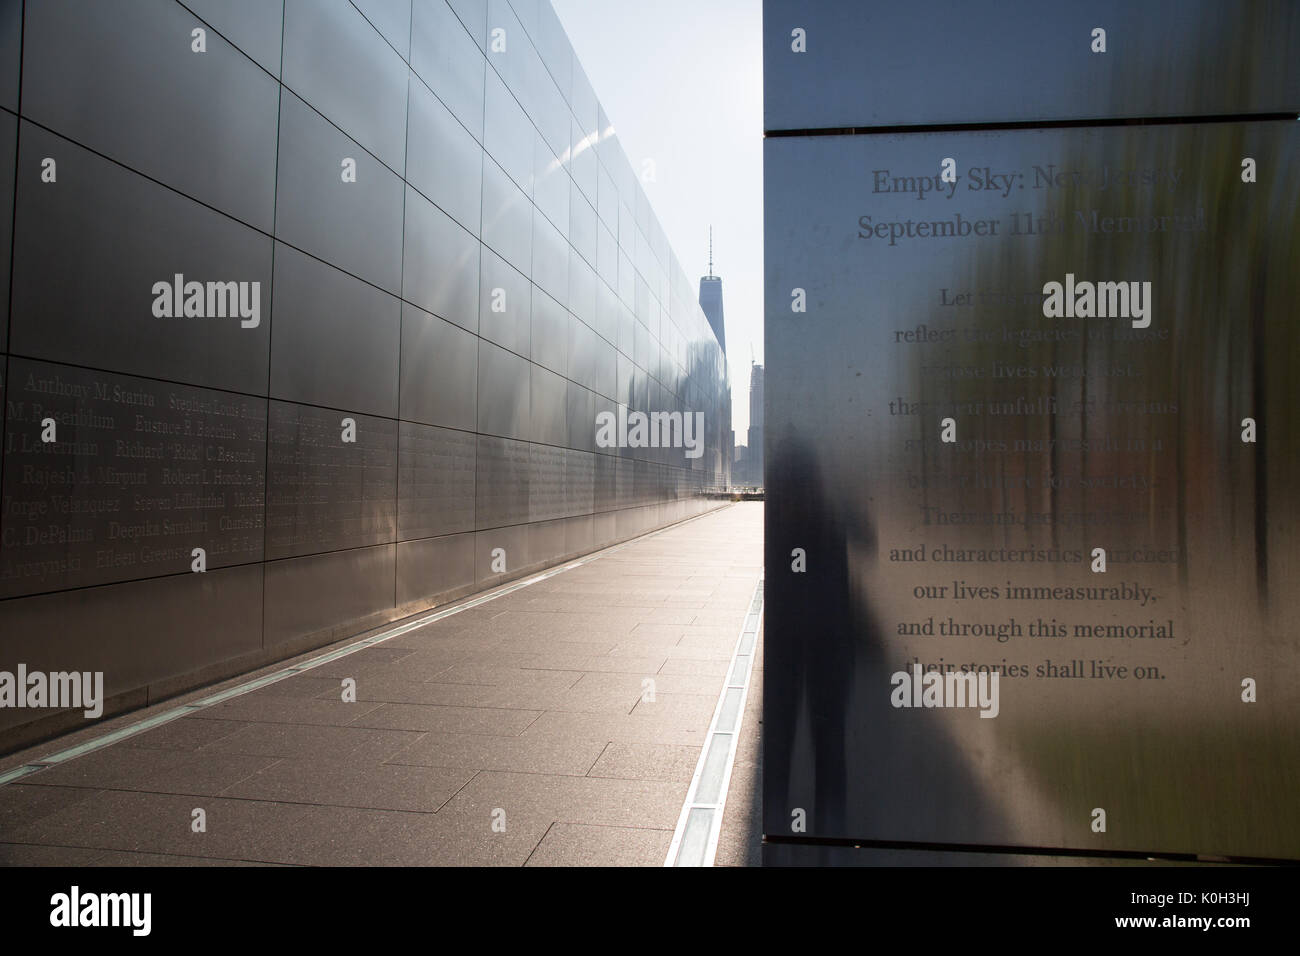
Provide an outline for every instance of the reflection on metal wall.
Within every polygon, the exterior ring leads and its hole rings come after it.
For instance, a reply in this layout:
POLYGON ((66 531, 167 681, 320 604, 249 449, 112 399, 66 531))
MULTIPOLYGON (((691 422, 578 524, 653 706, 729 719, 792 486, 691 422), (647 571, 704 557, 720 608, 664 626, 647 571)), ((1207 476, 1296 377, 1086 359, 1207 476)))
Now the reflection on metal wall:
MULTIPOLYGON (((1224 36, 1193 34, 1185 67, 1160 79, 1168 111, 1150 107, 1150 86, 1096 114, 1095 91, 1053 76, 1032 92, 1010 91, 1011 112, 980 98, 960 118, 944 114, 940 86, 912 91, 930 105, 914 121, 983 123, 977 130, 769 135, 765 145, 768 467, 764 826, 774 862, 849 861, 854 846, 1202 855, 1233 858, 1300 859, 1300 661, 1295 646, 1299 437, 1294 411, 1297 281, 1294 212, 1300 202, 1295 52, 1300 49, 1300 19, 1263 4, 1257 21, 1235 26, 1233 45, 1281 23, 1289 32, 1247 49, 1292 51, 1236 72, 1236 88, 1207 90, 1244 48, 1218 46, 1219 64, 1200 73, 1196 51, 1224 36), (1003 121, 1131 114, 1133 102, 1154 115, 1249 111, 1282 92, 1291 116, 1183 121, 1158 125, 999 129, 1003 121)), ((822 8, 803 55, 790 51, 791 32, 806 20, 798 4, 767 4, 767 79, 830 69, 813 54, 838 21, 822 8)), ((801 121, 785 87, 768 99, 785 129, 810 130, 828 101, 850 108, 852 84, 829 84, 801 121)), ((1039 43, 1089 44, 1089 28, 1059 14, 1033 26, 1039 43)), ((836 49, 852 39, 857 5, 842 4, 836 49)))
MULTIPOLYGON (((0 339, 5 438, 0 454, 0 671, 103 671, 109 712, 316 645, 702 511, 725 481, 723 423, 729 419, 725 358, 549 3, 287 1, 283 3, 3 1, 0 16, 0 233, 2 272, 0 339), (620 431, 604 442, 597 426, 621 411, 703 423, 665 448, 620 431)), ((0 709, 0 749, 74 723, 55 709, 0 709)))

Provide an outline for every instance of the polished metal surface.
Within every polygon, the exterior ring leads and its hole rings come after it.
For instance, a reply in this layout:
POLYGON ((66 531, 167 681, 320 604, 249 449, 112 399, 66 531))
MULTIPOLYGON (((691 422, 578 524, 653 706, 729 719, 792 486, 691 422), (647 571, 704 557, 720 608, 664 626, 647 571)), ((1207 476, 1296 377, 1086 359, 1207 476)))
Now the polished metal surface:
POLYGON ((273 559, 392 542, 396 537, 398 448, 397 421, 272 400, 268 415, 266 529, 267 559, 273 559), (351 422, 352 441, 342 440, 351 422))
POLYGON ((568 352, 567 331, 569 316, 563 307, 536 286, 531 286, 531 331, 530 344, 532 361, 563 376, 568 373, 568 352))
POLYGON ((481 251, 478 330, 480 336, 520 356, 530 357, 532 286, 526 277, 484 245, 481 251))
POLYGON ((397 544, 397 606, 431 602, 453 592, 474 587, 475 582, 474 569, 474 534, 466 533, 402 541, 397 544))
POLYGON ((485 90, 484 149, 509 176, 524 194, 531 197, 533 167, 534 129, 523 109, 495 71, 489 71, 485 90))
POLYGON ((404 60, 409 60, 412 11, 412 0, 350 0, 353 4, 392 46, 404 60))
POLYGON ((400 429, 398 488, 397 537, 399 541, 470 531, 474 529, 476 465, 476 437, 471 433, 402 421, 400 429))
MULTIPOLYGON (((263 565, 253 564, 212 570, 205 574, 184 573, 98 587, 89 587, 0 602, 0 625, 7 665, 20 660, 32 670, 49 672, 74 668, 103 673, 106 699, 186 674, 218 662, 257 652, 261 648, 262 630, 263 565)), ((9 707, 0 709, 0 736, 19 729, 21 725, 50 713, 9 707)))
POLYGON ((195 18, 172 0, 146 0, 117 7, 66 0, 27 6, 24 24, 23 116, 266 232, 272 229, 276 181, 276 131, 279 89, 275 80, 215 32, 201 57, 173 37, 188 36, 195 18))
POLYGON ((14 354, 253 394, 266 394, 273 245, 270 237, 25 121, 21 131, 13 257, 10 351, 14 354), (239 281, 258 284, 260 317, 257 326, 245 328, 238 317, 204 319, 154 316, 152 287, 159 281, 172 283, 178 273, 188 281, 239 281), (57 184, 41 183, 42 160, 56 159, 57 184))
POLYGON ((271 346, 271 397, 280 399, 397 418, 402 304, 399 299, 285 244, 276 243, 273 307, 274 329, 271 346))
POLYGON ((490 157, 483 157, 482 166, 483 187, 482 196, 482 241, 521 272, 530 274, 533 251, 532 223, 533 209, 526 195, 490 157))
POLYGON ((1300 92, 1300 8, 1290 0, 1262 0, 1245 5, 1203 0, 1090 0, 1086 3, 1041 4, 1032 0, 1004 0, 976 5, 958 0, 927 0, 917 3, 804 2, 800 0, 763 0, 765 130, 781 130, 1023 122, 1082 119, 1210 116, 1288 112, 1294 117, 1300 92), (1105 52, 1094 52, 1098 28, 1105 32, 1105 52))
POLYGON ((285 0, 282 83, 397 174, 403 176, 406 150, 408 68, 400 55, 349 0, 285 0))
POLYGON ((473 234, 479 236, 482 208, 482 151, 473 137, 438 98, 419 79, 413 79, 410 86, 406 177, 407 182, 473 234))
POLYGON ((0 596, 11 597, 190 571, 194 548, 204 548, 210 568, 262 560, 266 399, 10 357, 4 465, 4 525, 0 540, 0 596), (41 440, 52 421, 56 441, 41 440))
POLYGON ((284 0, 188 0, 185 6, 254 60, 273 76, 278 77, 280 73, 284 0))
POLYGON ((406 191, 405 232, 400 265, 403 298, 431 312, 468 329, 477 328, 480 243, 453 219, 408 186, 406 191))
MULTIPOLYGON (((397 174, 332 125, 304 101, 284 87, 281 98, 276 209, 276 237, 394 295, 404 291, 403 254, 412 244, 413 202, 406 202, 406 240, 403 236, 403 192, 410 192, 397 174), (344 159, 355 159, 356 182, 344 182, 342 164, 344 159)), ((421 303, 408 289, 403 297, 421 303)))
POLYGON ((531 365, 528 360, 482 339, 479 344, 479 373, 478 382, 479 394, 477 430, 482 433, 523 440, 531 437, 530 371, 531 365))
POLYGON ((402 306, 402 335, 399 409, 401 419, 474 431, 477 411, 477 358, 480 341, 476 336, 453 324, 404 302, 402 306))
POLYGON ((264 642, 269 646, 313 634, 335 632, 340 637, 349 635, 348 622, 374 622, 393 607, 396 546, 388 545, 337 551, 269 562, 264 566, 265 592, 264 642))
POLYGON ((21 53, 22 8, 21 4, 12 1, 0 5, 0 107, 16 112, 18 105, 18 99, 21 53))
POLYGON ((446 3, 433 0, 413 0, 412 18, 411 69, 451 111, 478 141, 482 141, 483 129, 484 88, 487 65, 482 49, 485 40, 486 24, 481 31, 467 32, 455 13, 446 3), (472 36, 479 36, 477 43, 472 36))
POLYGON ((526 523, 529 519, 530 481, 532 476, 530 446, 527 442, 479 435, 478 439, 476 493, 476 525, 479 529, 526 523))
POLYGON ((1294 428, 1297 278, 1294 234, 1300 125, 1293 121, 770 138, 765 141, 767 368, 767 579, 764 831, 777 837, 1300 859, 1300 661, 1295 652, 1298 450, 1294 428), (1005 667, 997 717, 982 720, 977 709, 894 707, 892 676, 916 664, 943 669, 1005 667), (1044 315, 1046 282, 1150 282, 1147 316, 1073 318, 1044 315), (944 157, 957 158, 952 196, 907 191, 904 179, 938 175, 944 157), (1259 180, 1243 183, 1242 157, 1256 161, 1259 180), (1242 442, 1244 418, 1258 422, 1258 442, 1242 442), (1258 684, 1257 702, 1243 702, 1244 679, 1258 684), (1104 574, 1094 570, 1095 547, 1109 556, 1104 574), (955 426, 955 442, 943 441, 944 418, 955 426))
MULTIPOLYGON (((14 194, 13 188, 17 157, 17 118, 11 114, 0 111, 0 156, 6 157, 7 161, 0 165, 0 262, 9 261, 12 247, 13 202, 14 194)), ((8 335, 10 277, 8 269, 1 269, 0 274, 0 353, 7 351, 8 335)))
MULTIPOLYGON (((0 668, 104 669, 107 688, 127 703, 321 643, 708 509, 725 478, 721 424, 729 410, 725 359, 610 124, 548 3, 496 0, 288 0, 270 3, 146 0, 129 6, 58 0, 40 4, 0 3, 0 155, 0 264, 0 299, 13 313, 0 316, 0 668), (706 420, 704 453, 693 459, 680 448, 599 447, 596 416, 619 411, 618 400, 634 411, 703 411, 706 420), (213 311, 228 283, 258 290, 256 321, 213 311), (157 283, 181 290, 180 314, 158 314, 157 283), (495 27, 508 30, 508 52, 487 53, 495 27), (192 548, 204 547, 207 571, 192 571, 192 548), (56 441, 40 441, 45 417, 56 419, 56 441), (24 117, 17 116, 20 62, 24 117)), ((0 749, 11 746, 31 713, 6 711, 0 749)))

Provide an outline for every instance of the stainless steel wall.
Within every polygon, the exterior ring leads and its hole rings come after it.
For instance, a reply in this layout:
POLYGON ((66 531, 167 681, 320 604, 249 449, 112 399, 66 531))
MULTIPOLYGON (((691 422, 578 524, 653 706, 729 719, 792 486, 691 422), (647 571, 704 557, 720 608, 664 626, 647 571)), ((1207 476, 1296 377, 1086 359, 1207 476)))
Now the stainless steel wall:
POLYGON ((1022 4, 817 5, 768 0, 764 19, 768 135, 765 143, 767 480, 764 826, 771 863, 1058 862, 1056 850, 1118 860, 1125 854, 1300 860, 1300 658, 1296 646, 1300 424, 1295 407, 1300 125, 1300 11, 1292 4, 1093 4, 1049 9, 1022 4), (1127 319, 1045 317, 1045 282, 1150 282, 1149 328, 1127 319), (897 706, 895 674, 1000 671, 997 717, 966 707, 897 706), (1106 54, 1090 52, 1091 29, 1108 28, 1106 54), (1257 422, 1257 442, 1242 441, 1244 418, 1257 422), (807 53, 792 51, 792 31, 803 28, 807 53), (1094 548, 1106 550, 1106 571, 1094 570, 1094 548), (945 158, 954 159, 952 183, 940 179, 945 158), (1160 123, 1110 124, 1138 116, 1160 123))
MULTIPOLYGON (((0 156, 0 347, 4 442, 0 457, 0 670, 103 671, 112 712, 337 638, 708 509, 724 480, 725 358, 550 4, 544 0, 286 0, 282 2, 0 2, 0 156), (680 448, 598 448, 595 416, 623 405, 634 411, 703 412, 704 454, 688 458, 680 448), (156 316, 154 283, 184 281, 259 283, 260 318, 156 316), (190 572, 194 547, 206 549, 207 572, 190 572), (56 420, 57 441, 41 442, 43 419, 56 420), (356 442, 343 442, 343 418, 355 422, 356 442), (355 181, 344 182, 344 160, 355 161, 355 181)), ((0 750, 83 721, 80 714, 0 708, 0 750)))

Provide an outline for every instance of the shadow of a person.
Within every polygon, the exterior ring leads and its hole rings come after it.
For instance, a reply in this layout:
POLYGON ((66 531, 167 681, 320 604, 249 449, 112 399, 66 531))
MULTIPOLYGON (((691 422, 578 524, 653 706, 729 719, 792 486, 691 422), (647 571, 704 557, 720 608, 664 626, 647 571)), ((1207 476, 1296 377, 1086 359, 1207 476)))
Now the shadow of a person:
POLYGON ((890 674, 905 665, 866 593, 876 560, 877 532, 857 488, 835 489, 824 476, 813 447, 799 435, 789 433, 774 443, 768 466, 765 514, 765 578, 763 817, 765 834, 786 837, 803 834, 824 839, 966 842, 996 842, 1007 833, 1007 816, 972 774, 959 744, 934 711, 899 711, 890 704, 890 674), (803 831, 791 827, 801 809, 807 814, 803 831))
POLYGON ((765 633, 778 636, 765 642, 764 669, 766 684, 764 732, 765 823, 768 833, 789 833, 796 810, 811 811, 807 832, 822 835, 844 831, 847 781, 846 710, 854 669, 854 647, 858 626, 849 573, 847 528, 825 488, 814 452, 802 438, 790 434, 777 443, 766 467, 768 495, 765 507, 766 596, 765 633), (801 736, 812 744, 810 778, 796 779, 801 736), (812 794, 812 808, 799 806, 812 794))

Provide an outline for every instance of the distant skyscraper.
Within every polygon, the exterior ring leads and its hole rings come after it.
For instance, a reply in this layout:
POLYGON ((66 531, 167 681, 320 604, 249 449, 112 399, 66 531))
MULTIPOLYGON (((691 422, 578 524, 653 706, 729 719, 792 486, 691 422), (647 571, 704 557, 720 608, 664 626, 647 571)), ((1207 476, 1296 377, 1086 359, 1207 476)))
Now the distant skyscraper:
POLYGON ((713 274, 711 229, 710 232, 709 275, 701 278, 699 292, 699 303, 717 339, 719 345, 725 353, 725 337, 723 303, 721 279, 713 274))
POLYGON ((750 483, 759 486, 764 485, 764 450, 763 441, 764 419, 764 366, 752 363, 751 370, 750 395, 750 422, 747 439, 748 447, 746 472, 750 483))

